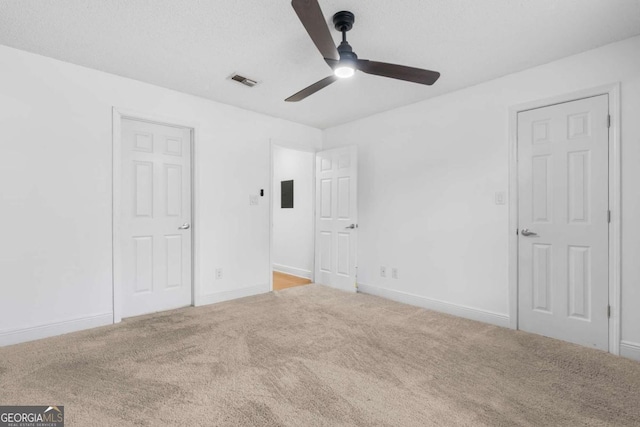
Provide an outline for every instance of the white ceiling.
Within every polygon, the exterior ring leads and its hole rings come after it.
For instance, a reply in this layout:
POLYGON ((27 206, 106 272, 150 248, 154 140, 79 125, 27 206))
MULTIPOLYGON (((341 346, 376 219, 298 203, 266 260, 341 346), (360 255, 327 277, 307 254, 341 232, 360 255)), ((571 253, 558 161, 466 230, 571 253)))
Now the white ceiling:
MULTIPOLYGON (((395 63, 440 71, 443 77, 432 87, 358 73, 354 78, 338 82, 299 103, 284 103, 284 98, 331 74, 287 0, 0 0, 0 44, 17 48, 317 127, 324 128, 425 99, 640 34, 640 0, 319 0, 327 21, 339 9, 355 12, 356 24, 347 37, 360 58, 395 63), (249 88, 228 79, 234 71, 260 82, 255 88, 249 88)), ((337 44, 341 34, 332 31, 337 44)))

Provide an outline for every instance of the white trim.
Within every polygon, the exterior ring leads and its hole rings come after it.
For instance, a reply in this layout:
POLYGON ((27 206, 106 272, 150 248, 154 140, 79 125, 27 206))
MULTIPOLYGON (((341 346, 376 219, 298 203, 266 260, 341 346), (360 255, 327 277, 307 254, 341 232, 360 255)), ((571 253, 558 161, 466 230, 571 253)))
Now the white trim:
POLYGON ((274 241, 273 222, 274 198, 273 194, 274 182, 274 141, 270 139, 269 144, 269 186, 268 190, 269 198, 269 220, 268 224, 269 228, 269 275, 268 279, 269 283, 269 291, 273 291, 273 257, 274 247, 273 239, 274 241))
POLYGON ((350 293, 355 293, 359 292, 358 284, 357 283, 354 287, 353 285, 348 285, 343 287, 339 285, 331 284, 316 283, 318 284, 318 285, 327 287, 350 293))
POLYGON ((270 140, 271 146, 275 145, 284 148, 296 151, 299 151, 311 153, 315 153, 318 151, 316 148, 303 144, 274 138, 270 140))
POLYGON ((620 355, 621 331, 621 218, 621 136, 620 83, 611 86, 609 90, 609 113, 612 121, 609 130, 609 207, 611 211, 611 221, 609 227, 609 303, 611 307, 611 316, 609 320, 609 351, 616 355, 620 355))
POLYGON ((283 265, 277 264, 272 264, 273 270, 279 272, 303 278, 310 279, 312 278, 312 271, 290 266, 283 265))
POLYGON ((113 313, 106 313, 93 316, 85 317, 43 325, 4 332, 0 332, 0 347, 60 335, 113 324, 113 313))
POLYGON ((200 185, 199 174, 200 168, 197 163, 197 152, 200 147, 199 142, 200 130, 198 124, 190 124, 192 141, 191 152, 191 175, 192 183, 191 187, 192 217, 192 285, 192 305, 196 306, 200 297, 201 290, 200 285, 200 262, 198 262, 197 255, 200 254, 201 235, 198 231, 198 227, 200 223, 200 200, 197 196, 200 192, 200 185))
POLYGON ((640 343, 631 342, 622 340, 620 343, 620 356, 635 360, 640 361, 640 343))
POLYGON ((620 113, 620 82, 606 85, 514 106, 509 109, 509 267, 509 303, 510 327, 514 329, 518 328, 518 251, 518 241, 516 233, 518 226, 517 146, 517 116, 519 112, 601 95, 608 95, 609 111, 612 121, 609 131, 609 207, 611 211, 611 222, 609 226, 609 303, 611 307, 611 316, 609 320, 609 352, 616 355, 620 354, 620 350, 621 264, 621 190, 620 113))
POLYGON ((112 256, 113 274, 112 278, 113 300, 113 323, 119 323, 122 319, 122 274, 121 233, 119 220, 121 193, 121 123, 123 119, 129 119, 182 128, 190 130, 191 138, 191 200, 192 204, 191 221, 192 249, 191 259, 192 263, 192 276, 191 305, 196 305, 199 298, 199 263, 197 259, 200 243, 196 232, 199 222, 197 194, 197 173, 199 168, 197 167, 195 153, 199 145, 197 141, 199 134, 199 124, 185 120, 154 115, 113 107, 112 112, 112 243, 112 256))
MULTIPOLYGON (((305 152, 316 153, 317 149, 300 144, 277 139, 270 139, 269 184, 268 195, 269 193, 269 264, 271 267, 269 271, 269 290, 273 291, 273 271, 277 270, 276 266, 273 262, 273 224, 274 198, 273 194, 274 182, 274 146, 280 147, 293 150, 305 152)), ((315 261, 315 178, 315 155, 312 164, 312 182, 313 180, 311 200, 312 206, 311 212, 313 228, 312 243, 313 247, 312 268, 308 276, 300 276, 314 281, 315 261)), ((288 274, 299 276, 297 273, 290 273, 283 271, 288 274)))
POLYGON ((122 320, 121 288, 120 284, 122 280, 121 266, 122 262, 121 251, 121 234, 119 216, 121 209, 121 190, 122 181, 121 160, 122 156, 121 145, 121 136, 122 132, 121 128, 122 114, 114 107, 112 113, 112 190, 112 295, 113 324, 118 323, 122 320))
POLYGON ((200 296, 197 306, 199 306, 222 302, 255 295, 262 294, 270 292, 269 284, 265 282, 265 284, 247 287, 233 290, 225 291, 209 294, 205 294, 200 296))
POLYGON ((517 115, 519 111, 515 109, 510 109, 509 114, 509 175, 508 200, 509 208, 508 241, 508 309, 510 322, 509 327, 512 329, 518 329, 518 237, 516 233, 518 226, 518 186, 517 147, 517 115))
POLYGON ((358 292, 374 295, 389 299, 395 301, 415 306, 456 316, 486 323, 502 327, 509 327, 509 316, 494 312, 433 299, 413 294, 389 289, 376 286, 358 283, 358 292))

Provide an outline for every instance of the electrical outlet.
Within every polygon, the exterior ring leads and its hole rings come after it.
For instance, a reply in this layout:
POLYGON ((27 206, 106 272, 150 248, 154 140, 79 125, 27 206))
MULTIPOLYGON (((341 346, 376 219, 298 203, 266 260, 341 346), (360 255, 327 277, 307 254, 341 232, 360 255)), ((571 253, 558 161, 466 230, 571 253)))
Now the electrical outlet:
POLYGON ((215 279, 218 280, 222 279, 223 277, 223 272, 222 268, 219 268, 215 270, 215 279))
POLYGON ((398 269, 396 268, 392 268, 391 273, 393 279, 398 279, 398 269))
POLYGON ((382 277, 386 277, 386 267, 382 266, 380 268, 380 276, 382 277))
POLYGON ((259 203, 259 196, 257 195, 250 195, 250 206, 258 205, 259 203))

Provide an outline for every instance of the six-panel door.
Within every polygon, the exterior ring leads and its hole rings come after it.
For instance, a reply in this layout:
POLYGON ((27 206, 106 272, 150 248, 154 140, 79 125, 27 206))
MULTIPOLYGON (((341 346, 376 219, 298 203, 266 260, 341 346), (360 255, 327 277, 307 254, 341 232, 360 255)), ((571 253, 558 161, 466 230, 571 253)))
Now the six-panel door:
POLYGON ((518 113, 518 175, 519 255, 518 317, 520 329, 604 350, 608 348, 608 95, 602 95, 518 113))
POLYGON ((132 316, 191 305, 191 135, 188 129, 124 119, 122 123, 122 198, 121 205, 122 259, 123 317, 132 316))
POLYGON ((316 153, 316 243, 315 266, 315 282, 350 291, 356 291, 357 212, 357 154, 356 147, 350 146, 342 148, 323 151, 316 153))

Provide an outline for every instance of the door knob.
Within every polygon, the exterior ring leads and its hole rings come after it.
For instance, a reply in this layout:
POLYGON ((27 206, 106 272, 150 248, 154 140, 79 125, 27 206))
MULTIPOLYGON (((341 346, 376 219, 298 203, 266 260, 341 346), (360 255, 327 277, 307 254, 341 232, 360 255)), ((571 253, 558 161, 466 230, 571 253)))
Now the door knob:
POLYGON ((350 224, 350 225, 345 227, 345 229, 353 229, 358 228, 357 224, 350 224))
POLYGON ((185 222, 183 225, 178 227, 179 230, 185 230, 190 228, 190 224, 185 222))
POLYGON ((521 230, 521 234, 524 236, 537 236, 537 233, 531 231, 525 228, 526 229, 521 230))

